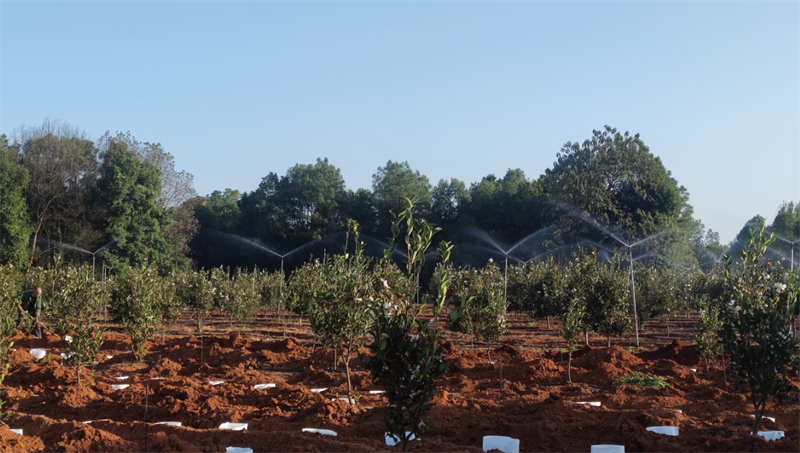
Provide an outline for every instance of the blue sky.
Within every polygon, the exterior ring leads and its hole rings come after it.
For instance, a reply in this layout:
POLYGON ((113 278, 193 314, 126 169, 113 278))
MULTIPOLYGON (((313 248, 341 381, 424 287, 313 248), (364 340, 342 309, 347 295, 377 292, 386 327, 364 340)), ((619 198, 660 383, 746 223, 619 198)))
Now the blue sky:
POLYGON ((4 2, 0 3, 1 22, 0 75, 0 132, 11 136, 15 127, 40 125, 45 118, 62 119, 82 128, 95 140, 106 131, 129 131, 141 141, 160 142, 175 158, 177 167, 195 174, 195 186, 201 195, 228 188, 251 192, 270 171, 283 175, 290 166, 326 157, 341 170, 348 188, 370 187, 373 174, 389 160, 406 161, 432 181, 453 177, 472 183, 491 173, 501 176, 510 168, 521 168, 532 179, 551 167, 563 143, 585 140, 606 124, 638 134, 689 192, 695 215, 729 242, 749 218, 759 213, 771 220, 782 201, 800 200, 800 14, 798 2, 551 3, 225 2, 4 2))

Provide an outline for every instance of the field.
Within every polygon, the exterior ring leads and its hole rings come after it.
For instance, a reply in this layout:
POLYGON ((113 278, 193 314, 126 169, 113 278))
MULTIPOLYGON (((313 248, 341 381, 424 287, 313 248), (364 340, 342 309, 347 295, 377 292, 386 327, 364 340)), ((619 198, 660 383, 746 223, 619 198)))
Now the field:
MULTIPOLYGON (((76 369, 60 365, 63 342, 53 335, 40 341, 19 333, 15 339, 12 367, 4 384, 10 428, 22 428, 24 437, 0 428, 0 451, 199 451, 224 452, 228 446, 248 447, 256 451, 400 451, 384 443, 385 398, 368 391, 381 389, 355 360, 354 384, 360 397, 356 406, 332 399, 345 396, 345 375, 334 367, 333 351, 315 346, 309 328, 296 316, 287 321, 285 332, 276 312, 267 312, 246 330, 230 329, 226 320, 217 316, 207 323, 204 337, 195 336, 191 320, 184 318, 168 334, 164 345, 158 337, 151 347, 146 363, 134 363, 129 339, 115 324, 109 324, 103 354, 90 386, 76 386, 76 369), (45 363, 30 356, 29 348, 46 348, 54 357, 45 363), (248 423, 247 431, 220 431, 223 422, 248 423), (336 430, 337 437, 302 432, 303 427, 336 430), (275 387, 257 391, 254 384, 275 383, 275 387), (127 389, 113 390, 112 384, 131 384, 127 389), (157 424, 166 421, 182 422, 180 427, 157 424), (328 388, 319 394, 311 388, 328 388)), ((624 444, 627 451, 752 451, 750 405, 744 393, 736 393, 721 368, 712 366, 710 372, 691 344, 696 315, 671 320, 669 336, 665 325, 655 320, 645 325, 638 353, 633 338, 614 339, 612 348, 605 348, 605 339, 591 337, 591 346, 573 354, 572 385, 565 385, 567 360, 555 321, 548 330, 545 322, 514 314, 502 344, 472 344, 466 336, 448 332, 445 347, 448 373, 441 379, 428 416, 434 427, 421 439, 410 443, 410 451, 480 451, 483 435, 502 435, 520 439, 521 451, 589 451, 592 444, 624 444), (627 386, 612 388, 613 381, 634 371, 664 376, 670 385, 663 390, 627 386), (651 425, 679 425, 681 434, 675 438, 645 431, 651 425), (578 402, 601 402, 599 407, 578 402)), ((762 428, 784 430, 787 438, 770 442, 758 439, 758 451, 800 451, 800 407, 789 402, 769 407, 762 428)))

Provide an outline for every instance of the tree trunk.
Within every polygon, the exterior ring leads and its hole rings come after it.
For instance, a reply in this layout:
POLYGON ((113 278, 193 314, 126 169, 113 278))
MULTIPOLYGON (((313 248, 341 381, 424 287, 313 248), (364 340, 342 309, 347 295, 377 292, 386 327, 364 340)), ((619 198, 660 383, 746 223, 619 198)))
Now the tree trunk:
POLYGON ((38 236, 43 222, 43 217, 41 217, 37 225, 34 235, 30 260, 29 265, 32 266, 33 264, 36 248, 38 236))
POLYGON ((349 405, 353 405, 353 401, 351 396, 352 394, 351 378, 350 374, 349 361, 350 349, 348 348, 345 356, 344 357, 345 370, 347 381, 347 397, 349 405))
POLYGON ((550 318, 550 316, 546 316, 547 328, 549 330, 551 329, 550 318))
POLYGON ((571 377, 571 365, 572 347, 572 343, 569 343, 568 346, 568 383, 572 384, 571 377))
POLYGON ((585 337, 585 346, 590 346, 589 344, 589 340, 588 331, 589 330, 584 331, 585 337))
POLYGON ((607 347, 610 348, 611 346, 611 335, 609 335, 611 334, 607 335, 607 347))

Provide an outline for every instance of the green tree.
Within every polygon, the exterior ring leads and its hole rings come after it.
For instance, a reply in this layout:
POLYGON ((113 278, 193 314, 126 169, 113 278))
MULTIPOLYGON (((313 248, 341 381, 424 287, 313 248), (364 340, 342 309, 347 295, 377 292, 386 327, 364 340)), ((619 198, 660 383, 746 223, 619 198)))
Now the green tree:
POLYGON ((0 264, 9 264, 20 266, 27 263, 29 259, 28 243, 33 229, 28 222, 28 214, 24 196, 24 191, 30 179, 27 170, 15 161, 8 146, 8 141, 6 135, 0 135, 0 264))
POLYGON ((733 374, 738 389, 749 386, 755 419, 752 430, 757 432, 768 402, 773 399, 782 400, 790 399, 797 400, 797 390, 788 377, 792 367, 796 367, 800 358, 800 341, 792 337, 792 315, 795 311, 800 293, 800 284, 796 274, 787 272, 781 265, 768 262, 765 255, 769 247, 776 239, 774 235, 765 234, 765 226, 763 222, 758 227, 750 230, 751 238, 743 249, 741 266, 732 270, 731 260, 727 260, 726 269, 728 276, 725 300, 731 302, 721 305, 721 316, 723 320, 720 337, 731 357, 733 374))
POLYGON ((232 231, 239 220, 241 213, 238 203, 241 197, 239 191, 228 188, 223 191, 214 191, 208 196, 199 198, 195 211, 195 216, 199 222, 201 228, 208 230, 214 230, 224 232, 232 231))
POLYGON ((105 155, 101 170, 101 177, 98 183, 99 195, 98 203, 102 208, 105 220, 103 227, 108 241, 114 241, 113 246, 102 252, 107 263, 114 269, 121 270, 128 266, 139 266, 151 262, 157 264, 164 271, 177 266, 183 257, 166 242, 163 231, 170 223, 169 216, 156 202, 160 189, 160 177, 158 169, 148 162, 141 163, 135 153, 120 143, 114 143, 105 155))
POLYGON ((415 213, 424 215, 429 212, 431 204, 431 186, 427 176, 423 175, 418 171, 413 171, 407 162, 394 162, 390 160, 384 167, 379 167, 377 171, 372 178, 372 187, 375 198, 377 210, 379 214, 379 231, 387 234, 394 221, 394 218, 407 208, 406 199, 414 200, 415 213))
MULTIPOLYGON (((677 182, 665 168, 659 158, 653 155, 638 134, 631 136, 627 131, 623 134, 608 125, 601 131, 593 131, 592 137, 581 144, 568 142, 562 147, 552 168, 547 170, 540 181, 546 194, 556 202, 584 212, 602 224, 614 226, 628 243, 682 225, 692 220, 687 190, 677 182)), ((562 225, 571 231, 580 232, 588 228, 584 223, 570 217, 563 217, 562 225)))
POLYGON ((581 297, 585 300, 586 314, 586 323, 591 330, 607 338, 607 347, 611 347, 611 337, 619 337, 630 331, 633 323, 627 272, 619 267, 619 258, 615 257, 608 267, 600 262, 596 253, 592 251, 574 259, 578 262, 570 285, 574 290, 574 297, 581 297))
MULTIPOLYGON (((371 329, 372 342, 368 346, 373 355, 369 357, 361 356, 362 361, 374 377, 385 386, 389 407, 384 423, 392 436, 399 441, 404 452, 408 452, 408 443, 413 436, 419 438, 431 426, 424 420, 427 410, 426 403, 434 396, 436 382, 447 370, 444 364, 441 332, 435 328, 439 312, 446 302, 450 281, 446 270, 453 245, 442 240, 439 249, 443 265, 438 269, 438 292, 433 304, 434 321, 420 319, 425 306, 416 311, 408 301, 397 300, 397 294, 386 282, 382 281, 383 290, 380 294, 383 304, 378 304, 375 311, 378 316, 371 329)), ((398 217, 392 228, 394 244, 401 230, 401 225, 405 224, 405 241, 408 247, 406 268, 409 272, 406 276, 411 287, 405 294, 417 294, 417 288, 412 287, 418 281, 413 270, 420 267, 426 251, 430 247, 433 234, 439 229, 423 220, 415 218, 413 201, 406 199, 406 208, 398 217)), ((384 262, 388 261, 393 251, 387 250, 384 257, 384 262)))
POLYGON ((452 177, 449 181, 441 179, 431 192, 431 213, 437 223, 444 225, 452 225, 458 222, 464 214, 467 207, 471 200, 471 195, 464 182, 452 177))
MULTIPOLYGON (((509 169, 503 178, 497 179, 494 174, 486 176, 480 182, 472 184, 470 191, 470 202, 466 204, 464 211, 469 224, 473 223, 482 230, 508 243, 512 243, 539 229, 547 223, 549 210, 544 209, 546 203, 540 184, 535 181, 529 181, 521 169, 509 169)), ((522 254, 527 250, 519 249, 515 253, 522 254)))
POLYGON ((288 250, 314 240, 318 240, 328 235, 344 229, 344 220, 341 215, 340 206, 346 195, 344 181, 338 168, 330 164, 327 159, 318 159, 315 164, 302 165, 298 164, 288 170, 285 176, 281 177, 274 173, 267 175, 262 181, 257 190, 243 195, 239 205, 242 212, 242 222, 239 227, 247 236, 260 238, 282 250, 288 250))
POLYGON ((15 130, 13 148, 31 177, 24 192, 34 231, 30 254, 31 264, 36 257, 40 237, 91 248, 99 244, 103 234, 92 225, 98 214, 92 209, 91 196, 96 187, 99 166, 97 149, 91 140, 86 139, 84 132, 60 121, 45 120, 42 126, 15 130))
POLYGON ((350 357, 358 353, 370 325, 373 321, 377 303, 374 296, 375 287, 373 274, 369 272, 370 258, 363 254, 363 244, 359 239, 358 225, 354 220, 348 220, 348 239, 352 232, 355 243, 355 250, 352 255, 346 252, 341 255, 336 255, 329 261, 324 263, 321 269, 323 278, 317 281, 316 302, 309 307, 309 323, 313 331, 322 342, 337 351, 341 351, 346 372, 348 398, 351 402, 352 389, 351 384, 350 357))

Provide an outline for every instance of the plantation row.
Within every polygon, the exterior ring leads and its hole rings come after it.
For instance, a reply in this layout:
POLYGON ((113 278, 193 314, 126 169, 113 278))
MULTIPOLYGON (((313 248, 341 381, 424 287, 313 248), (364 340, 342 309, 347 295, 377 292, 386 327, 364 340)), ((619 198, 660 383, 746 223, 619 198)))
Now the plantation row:
POLYGON ((186 310, 192 313, 200 332, 211 310, 218 309, 227 315, 231 327, 245 328, 259 309, 289 310, 306 317, 318 341, 333 348, 343 359, 350 393, 350 360, 369 338, 372 355, 361 360, 386 387, 393 409, 391 432, 404 433, 424 417, 424 404, 433 395, 435 380, 445 372, 441 351, 441 329, 448 328, 470 334, 475 339, 495 341, 504 333, 509 310, 521 311, 533 317, 561 319, 570 357, 574 346, 591 332, 610 338, 631 333, 633 329, 656 317, 667 321, 679 311, 698 310, 701 314, 696 335, 697 346, 708 362, 724 352, 730 353, 735 378, 761 395, 754 399, 757 426, 767 400, 791 391, 788 374, 797 373, 798 343, 792 330, 800 287, 796 274, 763 258, 774 237, 766 237, 763 227, 755 231, 738 264, 728 259, 723 266, 708 271, 639 267, 632 273, 617 255, 606 262, 593 250, 579 250, 566 265, 553 260, 505 267, 491 261, 481 269, 455 268, 448 263, 453 245, 442 241, 438 251, 440 258, 427 292, 420 291, 420 273, 438 228, 414 216, 411 204, 394 225, 395 240, 403 227, 406 262, 401 267, 391 260, 392 250, 387 250, 384 258, 376 261, 364 254, 357 223, 350 220, 344 253, 305 263, 286 282, 283 274, 218 268, 207 271, 174 271, 161 276, 155 267, 131 267, 103 281, 95 281, 91 267, 57 265, 49 269, 31 268, 24 272, 11 266, 0 267, 0 353, 3 375, 7 370, 19 295, 25 288, 42 287, 47 305, 41 321, 54 335, 71 338, 65 343, 67 362, 78 368, 93 367, 102 345, 102 331, 95 322, 105 310, 130 334, 136 358, 144 359, 146 342, 175 322, 186 310), (426 306, 432 307, 433 319, 424 321, 419 315, 426 306), (762 369, 777 370, 765 377, 762 369))

